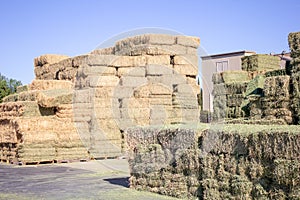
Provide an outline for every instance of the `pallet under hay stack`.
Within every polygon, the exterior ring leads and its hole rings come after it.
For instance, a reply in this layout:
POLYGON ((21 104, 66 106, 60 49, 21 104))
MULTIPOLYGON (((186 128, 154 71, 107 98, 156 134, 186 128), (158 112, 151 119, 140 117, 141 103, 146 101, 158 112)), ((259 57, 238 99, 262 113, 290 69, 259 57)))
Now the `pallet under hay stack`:
POLYGON ((292 63, 291 85, 292 91, 292 96, 291 107, 293 112, 294 122, 294 123, 299 124, 300 124, 300 32, 296 32, 294 33, 290 33, 288 37, 289 45, 291 51, 292 63))
POLYGON ((104 49, 98 49, 88 54, 74 57, 55 55, 43 55, 35 59, 34 64, 36 79, 28 86, 20 87, 17 94, 6 97, 5 102, 1 104, 0 133, 1 160, 15 160, 25 162, 38 162, 42 161, 78 159, 90 157, 97 158, 115 157, 121 155, 124 147, 123 133, 126 128, 136 126, 170 124, 184 124, 198 121, 200 112, 197 98, 200 92, 200 88, 196 81, 198 73, 198 60, 197 49, 199 45, 199 38, 186 36, 182 36, 147 34, 124 39, 116 42, 115 46, 104 49))

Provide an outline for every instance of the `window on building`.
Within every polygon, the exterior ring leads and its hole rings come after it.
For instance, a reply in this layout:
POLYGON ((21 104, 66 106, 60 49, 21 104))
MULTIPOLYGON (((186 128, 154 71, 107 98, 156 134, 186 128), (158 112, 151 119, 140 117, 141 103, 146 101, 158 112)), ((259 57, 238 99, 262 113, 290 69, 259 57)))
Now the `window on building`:
POLYGON ((217 62, 216 65, 216 72, 221 72, 229 70, 228 69, 228 61, 220 61, 222 62, 217 62))

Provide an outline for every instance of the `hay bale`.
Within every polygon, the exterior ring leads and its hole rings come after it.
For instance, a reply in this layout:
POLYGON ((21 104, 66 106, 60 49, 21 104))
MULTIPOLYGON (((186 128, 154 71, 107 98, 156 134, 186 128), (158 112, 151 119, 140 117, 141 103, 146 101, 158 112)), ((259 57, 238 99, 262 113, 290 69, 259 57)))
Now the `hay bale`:
POLYGON ((219 96, 215 96, 213 102, 213 107, 214 111, 213 114, 213 118, 214 120, 218 120, 225 119, 226 115, 226 110, 227 106, 226 101, 226 95, 221 95, 219 96))
POLYGON ((289 94, 290 86, 290 76, 277 76, 273 77, 267 77, 265 80, 264 87, 263 92, 264 90, 264 95, 265 97, 269 97, 271 99, 272 97, 276 99, 277 100, 281 99, 282 100, 289 100, 290 96, 289 94))
POLYGON ((251 193, 253 185, 253 183, 243 177, 244 176, 234 175, 230 182, 230 185, 233 196, 237 196, 242 199, 247 199, 251 198, 251 193))
POLYGON ((290 85, 292 93, 291 94, 291 108, 293 112, 294 123, 296 124, 300 124, 300 72, 296 72, 291 75, 291 85, 290 85))
POLYGON ((115 48, 113 47, 107 47, 109 48, 99 49, 93 50, 90 54, 105 55, 111 55, 115 54, 115 48))
POLYGON ((0 104, 0 117, 6 118, 15 117, 21 117, 36 116, 40 116, 40 114, 38 106, 36 102, 23 102, 17 101, 19 102, 11 102, 0 104))
POLYGON ((72 89, 73 85, 71 81, 61 80, 33 80, 31 84, 28 85, 29 90, 46 90, 63 89, 72 89))
POLYGON ((69 58, 69 56, 62 55, 50 54, 44 54, 46 55, 42 55, 34 59, 34 65, 35 67, 39 67, 47 64, 52 64, 57 63, 65 59, 69 58))
POLYGON ((199 161, 196 149, 196 139, 195 131, 190 129, 164 128, 163 129, 159 128, 133 128, 127 129, 125 137, 128 145, 129 155, 129 163, 131 174, 131 187, 138 189, 163 193, 163 194, 176 197, 183 198, 189 196, 193 196, 197 193, 191 188, 195 188, 199 186, 196 176, 197 176, 199 167, 199 161))
POLYGON ((16 94, 12 94, 7 96, 2 99, 2 102, 14 102, 18 101, 19 95, 18 93, 14 93, 16 94))
POLYGON ((18 96, 18 101, 36 101, 37 99, 37 98, 39 91, 29 91, 31 90, 28 91, 19 93, 18 96))
POLYGON ((295 58, 299 58, 300 56, 300 32, 293 32, 295 33, 290 33, 288 37, 288 41, 291 52, 291 57, 295 59, 295 58))
MULTIPOLYGON (((243 81, 241 82, 232 82, 232 80, 228 83, 214 84, 214 88, 213 92, 214 98, 213 105, 214 103, 214 112, 213 116, 214 120, 222 119, 227 118, 236 118, 240 117, 245 116, 245 114, 241 107, 244 100, 244 94, 246 90, 248 82, 243 81)), ((228 76, 225 80, 229 80, 229 78, 233 74, 229 75, 228 76)), ((243 75, 248 74, 247 72, 242 72, 243 75)), ((224 73, 222 73, 223 78, 224 77, 224 73)), ((225 74, 225 78, 227 76, 226 72, 225 74)), ((248 75, 247 76, 248 79, 248 75)))
POLYGON ((219 84, 224 83, 223 77, 221 73, 214 73, 212 76, 212 82, 215 84, 219 84))
POLYGON ((280 63, 279 65, 280 59, 279 57, 265 54, 254 54, 256 55, 247 56, 247 58, 243 58, 242 61, 242 70, 247 71, 262 71, 266 70, 267 71, 280 69, 280 63))
POLYGON ((238 82, 236 83, 229 83, 225 85, 227 92, 227 94, 243 94, 245 93, 247 88, 248 82, 238 82))
POLYGON ((227 103, 227 106, 230 107, 239 107, 241 106, 243 101, 244 101, 244 95, 242 94, 234 94, 230 95, 227 95, 226 99, 227 103))
POLYGON ((214 96, 227 95, 228 93, 228 91, 226 89, 226 85, 223 83, 219 84, 215 84, 213 85, 213 89, 212 93, 214 96))
POLYGON ((37 97, 37 101, 40 106, 43 107, 49 108, 50 107, 56 107, 62 104, 70 104, 72 103, 73 95, 73 90, 67 89, 61 89, 59 90, 47 90, 40 92, 39 93, 37 97))
POLYGON ((254 120, 258 120, 262 118, 262 114, 263 112, 261 100, 261 95, 249 95, 247 98, 249 102, 248 105, 244 105, 245 101, 242 103, 242 107, 245 112, 246 116, 250 117, 250 119, 254 120), (247 113, 247 111, 245 109, 249 109, 248 111, 250 113, 247 113))
POLYGON ((226 110, 226 118, 232 119, 233 118, 238 118, 243 117, 245 116, 244 112, 240 106, 234 106, 232 107, 227 107, 226 110))
POLYGON ((263 91, 265 80, 265 76, 261 75, 258 75, 247 84, 247 89, 246 87, 245 95, 246 97, 250 95, 258 95, 262 96, 263 95, 263 91))
POLYGON ((289 69, 277 69, 279 70, 274 70, 266 72, 265 75, 266 77, 277 76, 283 76, 288 75, 288 74, 287 70, 289 69))
POLYGON ((260 99, 261 103, 261 107, 264 109, 271 108, 271 109, 278 108, 289 108, 290 106, 290 101, 286 100, 287 101, 283 100, 275 101, 273 100, 275 99, 271 100, 269 98, 261 97, 260 99))
POLYGON ((264 90, 264 97, 261 98, 261 106, 263 109, 263 118, 269 120, 278 120, 276 119, 282 120, 286 124, 292 124, 293 122, 291 105, 290 104, 290 76, 270 76, 272 77, 268 77, 265 79, 264 90))
POLYGON ((28 162, 34 162, 51 161, 55 160, 56 156, 56 149, 52 146, 48 144, 50 143, 44 142, 46 143, 32 144, 27 144, 19 145, 18 151, 18 160, 25 163, 28 162))
POLYGON ((21 85, 23 86, 18 86, 17 89, 17 93, 19 93, 23 92, 28 91, 28 85, 21 85))
POLYGON ((275 164, 273 175, 274 173, 274 178, 277 183, 278 184, 288 188, 295 188, 295 187, 300 185, 300 175, 299 177, 300 171, 300 162, 297 160, 280 159, 276 159, 275 161, 274 159, 274 166, 275 164))
POLYGON ((247 68, 248 70, 249 56, 245 56, 241 58, 241 66, 242 70, 248 71, 247 68))
POLYGON ((3 143, 7 143, 16 144, 20 141, 17 140, 20 140, 19 125, 17 121, 13 120, 13 118, 1 119, 0 117, 0 136, 1 134, 0 140, 0 144, 3 143))
POLYGON ((230 83, 214 84, 213 94, 214 96, 219 95, 229 95, 240 94, 244 94, 246 90, 248 82, 237 82, 235 83, 230 83))
POLYGON ((226 72, 222 72, 222 76, 224 81, 224 83, 233 83, 242 82, 246 82, 250 80, 248 72, 244 71, 224 71, 226 72))

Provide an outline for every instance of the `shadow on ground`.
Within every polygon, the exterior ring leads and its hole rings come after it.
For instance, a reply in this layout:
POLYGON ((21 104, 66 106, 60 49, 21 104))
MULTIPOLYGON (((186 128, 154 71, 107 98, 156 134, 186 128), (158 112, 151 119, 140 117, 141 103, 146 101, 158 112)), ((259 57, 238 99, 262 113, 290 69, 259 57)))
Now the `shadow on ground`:
POLYGON ((105 181, 109 182, 111 184, 120 186, 124 187, 129 188, 129 177, 124 177, 126 178, 114 178, 102 179, 105 181))

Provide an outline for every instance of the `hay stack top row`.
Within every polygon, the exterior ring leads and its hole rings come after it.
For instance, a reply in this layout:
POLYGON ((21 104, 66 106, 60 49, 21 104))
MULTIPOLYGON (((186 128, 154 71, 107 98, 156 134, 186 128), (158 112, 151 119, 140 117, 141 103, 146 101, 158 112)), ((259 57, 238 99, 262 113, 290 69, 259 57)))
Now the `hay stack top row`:
MULTIPOLYGON (((180 74, 184 74, 190 76, 196 76, 199 71, 192 69, 198 67, 198 62, 197 49, 200 44, 200 39, 196 37, 178 35, 146 34, 123 39, 116 42, 114 46, 102 49, 97 49, 87 54, 73 57, 70 57, 62 55, 52 55, 48 54, 37 57, 34 61, 36 79, 43 80, 70 80, 75 81, 75 77, 79 67, 84 65, 91 66, 98 66, 118 68, 147 66, 152 64, 167 66, 174 65, 174 67, 180 74)), ((113 69, 103 68, 106 71, 102 74, 109 73, 113 69)))
POLYGON ((256 54, 254 55, 242 57, 242 70, 247 71, 253 72, 254 71, 270 71, 275 70, 280 68, 280 58, 276 56, 264 54, 256 54))

